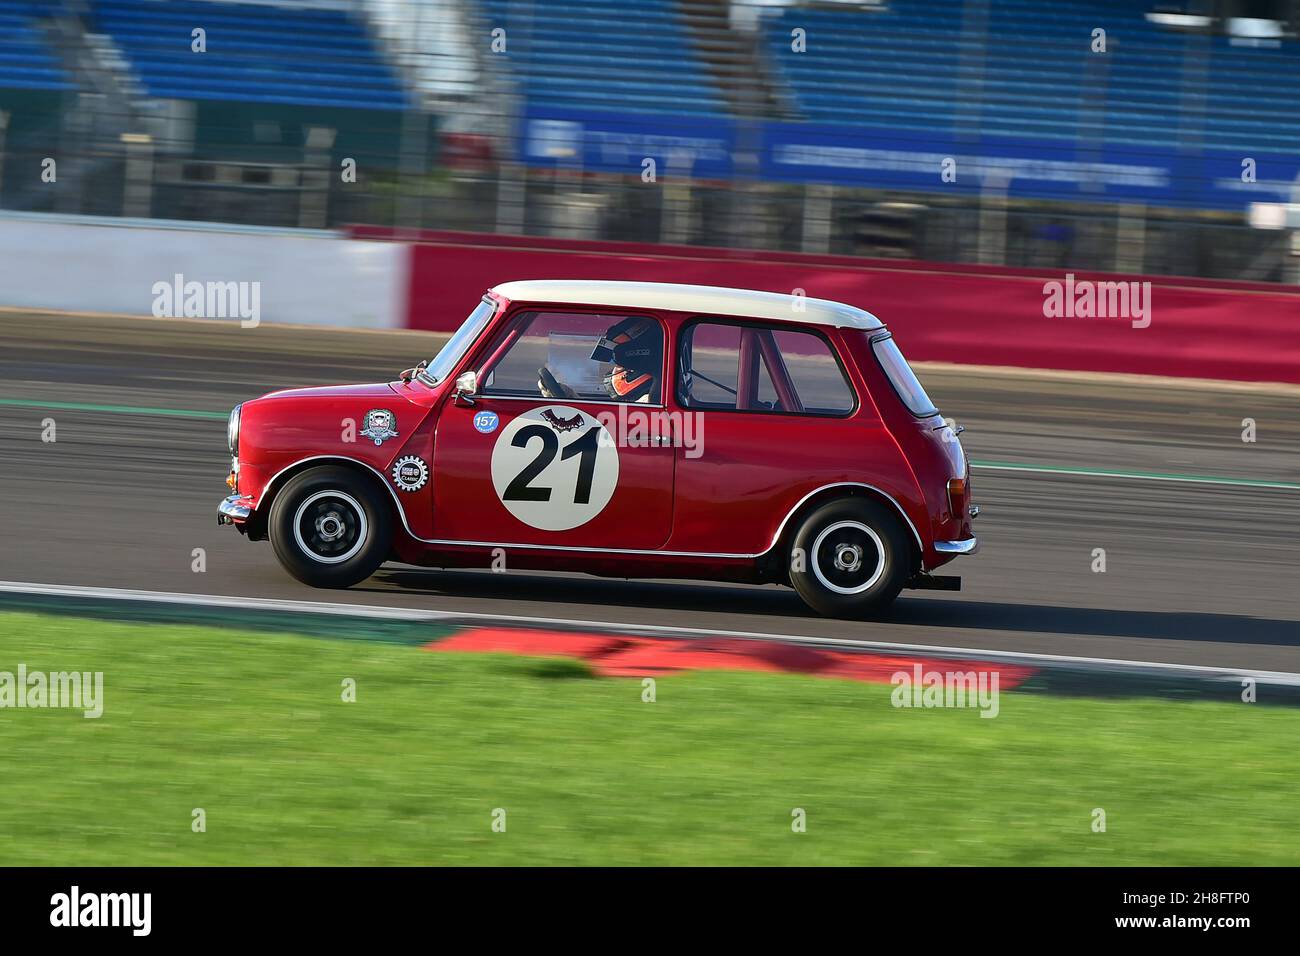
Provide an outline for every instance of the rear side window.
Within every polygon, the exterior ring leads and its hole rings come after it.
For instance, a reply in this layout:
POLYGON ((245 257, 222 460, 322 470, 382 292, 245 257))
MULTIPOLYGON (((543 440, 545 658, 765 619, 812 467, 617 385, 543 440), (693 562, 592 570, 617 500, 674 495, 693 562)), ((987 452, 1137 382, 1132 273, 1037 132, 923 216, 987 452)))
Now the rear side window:
POLYGON ((841 416, 851 413, 856 406, 855 395, 828 341, 815 333, 755 324, 706 321, 689 324, 682 338, 679 355, 678 399, 689 408, 841 416))
POLYGON ((872 340, 871 345, 879 362, 899 397, 912 414, 922 418, 939 413, 894 341, 890 334, 872 340))

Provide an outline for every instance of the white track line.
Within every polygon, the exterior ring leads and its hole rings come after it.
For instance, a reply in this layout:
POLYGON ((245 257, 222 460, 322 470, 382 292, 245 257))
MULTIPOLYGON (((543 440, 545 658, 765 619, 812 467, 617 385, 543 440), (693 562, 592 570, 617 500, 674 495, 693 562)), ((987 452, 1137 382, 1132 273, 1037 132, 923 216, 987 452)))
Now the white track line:
POLYGON ((689 627, 636 624, 478 612, 466 612, 290 600, 0 581, 0 592, 76 598, 91 598, 236 609, 249 609, 415 621, 474 620, 526 624, 557 625, 697 637, 731 637, 815 646, 833 646, 865 650, 894 651, 953 657, 995 659, 1031 665, 1155 672, 1178 672, 1205 678, 1234 679, 1249 677, 1264 683, 1300 686, 1300 673, 1267 671, 1244 668, 1113 659, 961 647, 689 627))
POLYGON ((211 595, 112 588, 0 581, 0 593, 20 593, 67 597, 93 598, 238 609, 247 608, 251 609, 409 620, 426 620, 449 616, 449 612, 376 606, 218 595, 211 595))
POLYGON ((972 460, 970 464, 972 470, 977 472, 992 471, 1019 472, 1035 474, 1052 474, 1083 478, 1139 480, 1203 484, 1227 487, 1239 487, 1277 489, 1295 491, 1300 490, 1300 483, 1274 481, 1262 479, 1240 479, 1223 477, 1079 469, 1066 466, 1037 465, 1012 463, 990 464, 972 460))

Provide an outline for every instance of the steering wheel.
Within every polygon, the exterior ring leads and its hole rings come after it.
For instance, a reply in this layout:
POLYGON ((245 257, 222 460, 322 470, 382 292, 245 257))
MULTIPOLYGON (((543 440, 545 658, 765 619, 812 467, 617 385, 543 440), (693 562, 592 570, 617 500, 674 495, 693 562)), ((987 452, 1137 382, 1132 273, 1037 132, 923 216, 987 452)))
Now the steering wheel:
POLYGON ((577 397, 576 392, 556 379, 549 369, 544 366, 538 369, 538 386, 541 396, 552 399, 573 399, 577 397))

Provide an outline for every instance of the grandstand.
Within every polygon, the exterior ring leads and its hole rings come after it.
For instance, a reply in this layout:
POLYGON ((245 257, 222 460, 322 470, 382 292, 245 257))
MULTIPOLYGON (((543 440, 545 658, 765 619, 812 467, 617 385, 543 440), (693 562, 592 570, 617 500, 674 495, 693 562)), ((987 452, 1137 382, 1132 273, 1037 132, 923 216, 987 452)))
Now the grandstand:
POLYGON ((48 144, 59 129, 65 100, 76 88, 47 32, 49 4, 36 0, 0 0, 0 174, 0 206, 11 205, 13 197, 39 178, 28 158, 40 159, 51 154, 48 144), (35 153, 37 143, 44 149, 35 153))
MULTIPOLYGON (((198 158, 287 163, 300 156, 312 128, 330 129, 339 154, 364 158, 368 165, 395 166, 403 110, 412 105, 396 73, 369 34, 365 21, 346 9, 196 0, 91 0, 86 28, 107 38, 119 52, 133 83, 153 100, 193 103, 193 126, 179 135, 183 143, 194 142, 198 158), (195 29, 203 29, 204 53, 192 49, 195 29)), ((162 137, 162 149, 177 134, 174 128, 162 137)))
POLYGON ((1208 148, 1259 153, 1295 151, 1300 145, 1300 130, 1291 119, 1292 105, 1300 91, 1300 52, 1292 43, 1275 49, 1233 47, 1225 36, 1210 38, 1204 46, 1210 81, 1203 120, 1184 94, 1188 45, 1202 39, 1161 29, 1146 20, 1143 5, 1124 0, 1056 0, 1047 14, 1037 0, 999 0, 995 3, 963 3, 956 0, 891 0, 886 9, 860 10, 792 7, 767 18, 763 29, 766 46, 806 120, 929 134, 977 130, 985 135, 1066 141, 1083 140, 1162 149, 1191 136, 1208 148), (1090 34, 1099 27, 1106 29, 1107 54, 1093 53, 1090 34), (807 53, 793 52, 790 40, 795 27, 807 31, 807 53))
POLYGON ((1022 262, 1080 259, 1122 269, 1151 256, 1104 262, 1122 229, 1168 251, 1170 269, 1238 269, 1267 255, 1269 238, 1249 233, 1246 214, 1252 202, 1288 202, 1300 170, 1300 130, 1289 115, 1300 90, 1300 0, 1277 0, 1273 34, 1247 42, 1231 35, 1229 20, 1246 0, 1222 0, 1198 27, 1161 25, 1146 15, 1156 0, 862 0, 0 0, 0 113, 7 114, 11 174, 0 185, 0 206, 53 209, 52 191, 36 189, 28 159, 71 150, 61 211, 120 208, 127 135, 151 164, 154 193, 135 207, 157 215, 292 224, 355 220, 597 238, 1022 262), (1230 266, 1176 263, 1188 234, 1217 258, 1222 247, 1245 250, 1230 266), (346 156, 362 164, 365 186, 345 190, 320 178, 346 156), (644 190, 640 175, 647 157, 680 191, 644 190), (1004 202, 1006 242, 988 243, 984 213, 1004 202), (321 188, 331 192, 319 215, 299 216, 300 197, 321 188), (1259 181, 1239 179, 1246 157, 1258 162, 1259 181), (957 160, 960 176, 940 178, 943 158, 957 160), (196 28, 204 30, 205 53, 191 49, 196 28), (1092 49, 1096 29, 1105 30, 1105 53, 1092 49))
POLYGON ((344 11, 188 0, 160 4, 154 0, 94 0, 91 22, 95 28, 109 35, 129 57, 149 93, 154 97, 398 111, 408 104, 395 75, 375 50, 362 24, 344 11), (206 53, 195 53, 191 47, 191 32, 198 27, 206 32, 206 53))
POLYGON ((544 3, 520 3, 515 0, 483 0, 483 14, 492 28, 505 30, 505 61, 515 73, 525 97, 533 103, 586 109, 649 112, 699 116, 718 116, 727 112, 726 102, 691 43, 691 38, 674 0, 550 0, 544 3))
POLYGON ((0 90, 68 90, 72 87, 42 33, 36 18, 48 11, 48 5, 40 0, 0 0, 0 90))

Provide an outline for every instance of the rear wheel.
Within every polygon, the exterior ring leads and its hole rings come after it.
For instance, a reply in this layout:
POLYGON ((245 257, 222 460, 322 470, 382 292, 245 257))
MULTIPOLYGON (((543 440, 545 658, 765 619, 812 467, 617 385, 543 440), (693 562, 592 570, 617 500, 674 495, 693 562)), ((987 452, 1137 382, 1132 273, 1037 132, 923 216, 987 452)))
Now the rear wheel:
POLYGON ((393 536, 390 510, 370 481, 345 468, 323 466, 309 469, 293 477, 276 496, 269 515, 268 533, 278 559, 288 572, 302 582, 316 587, 341 588, 352 586, 373 574, 387 557, 393 536))
POLYGON ((823 615, 835 617, 867 617, 879 614, 890 606, 911 574, 915 552, 901 522, 892 510, 873 500, 858 498, 833 501, 815 510, 805 520, 795 535, 790 556, 790 577, 792 585, 808 605, 823 615))

